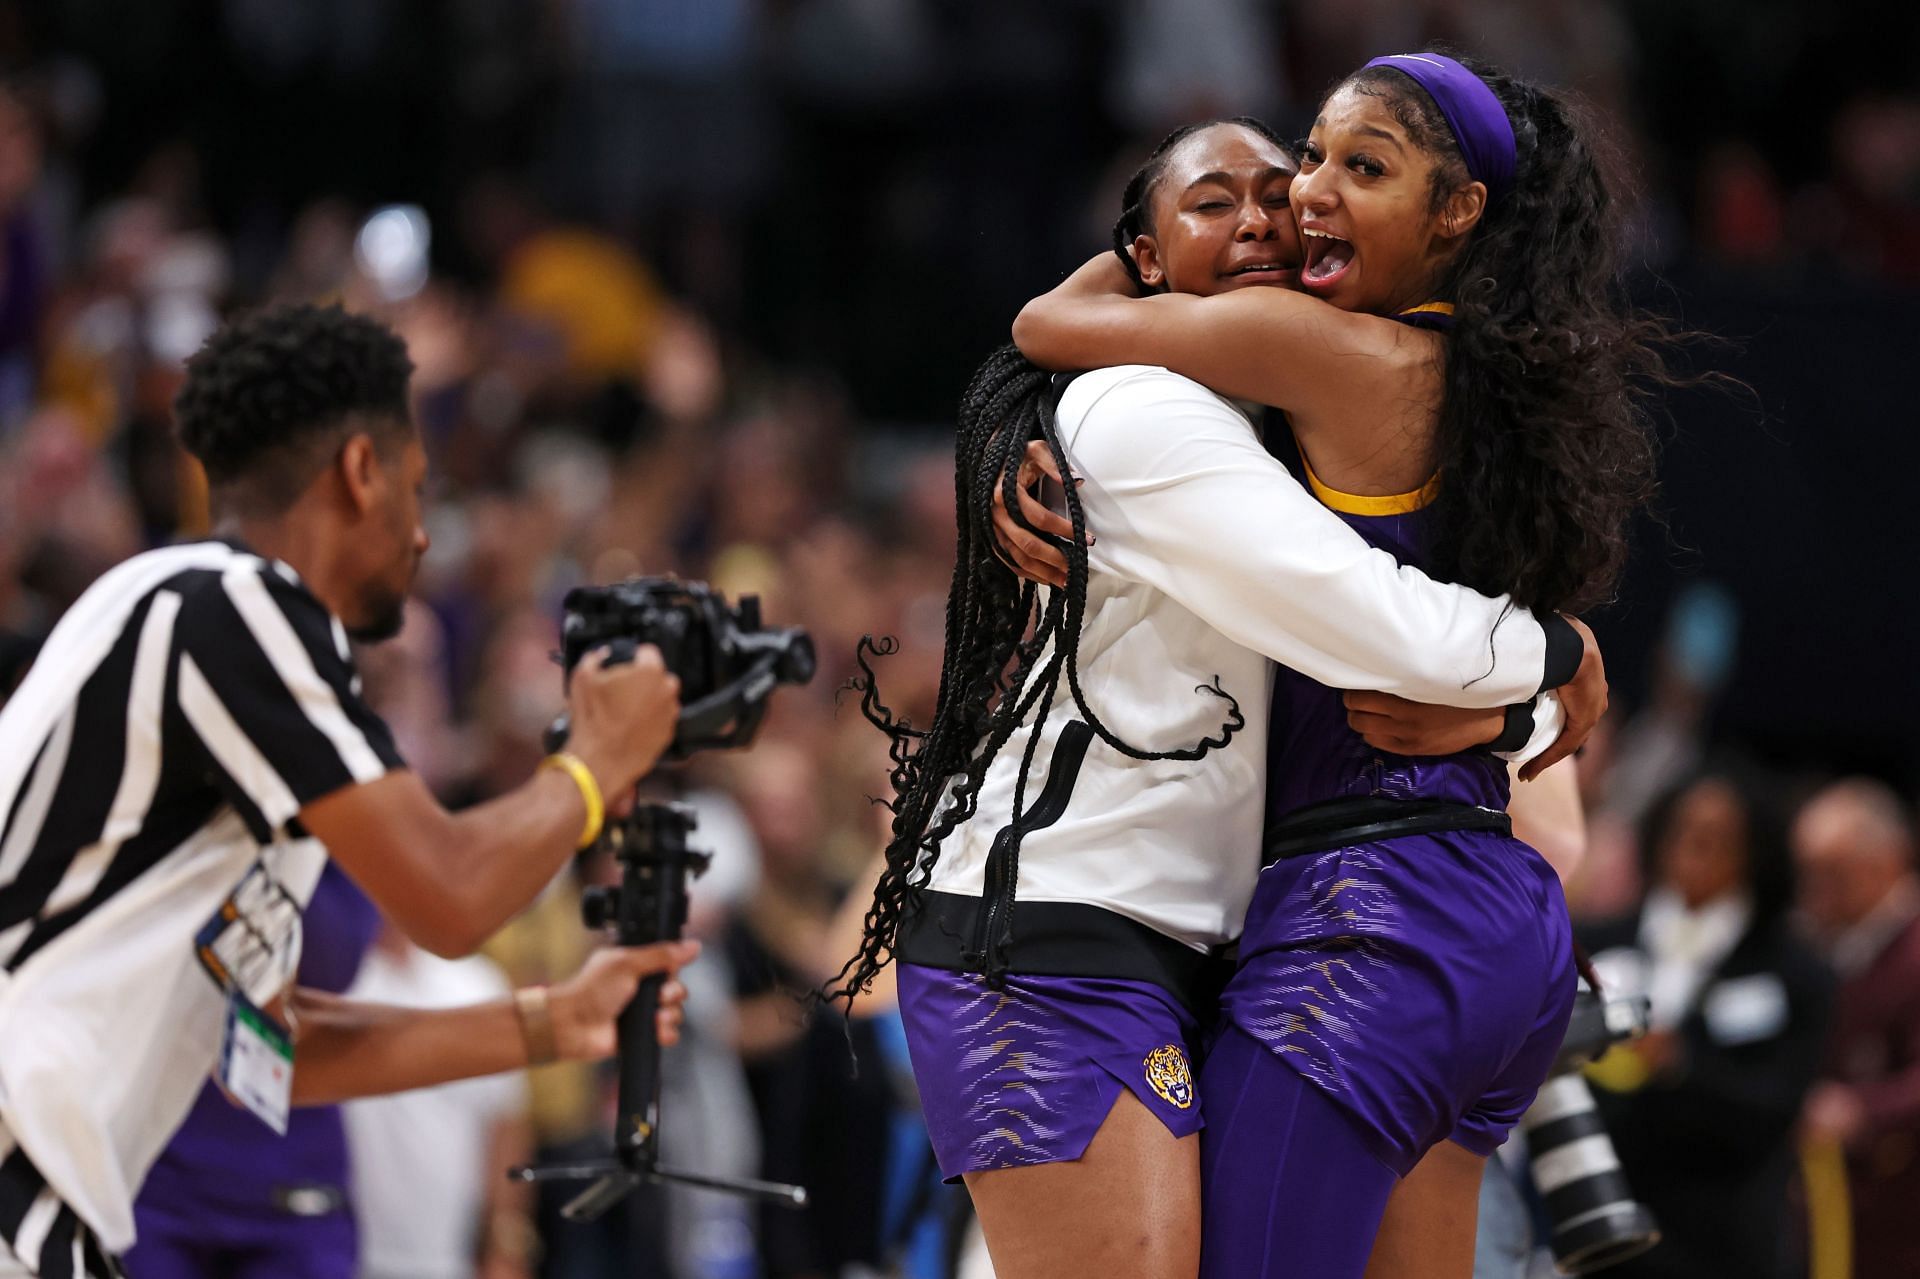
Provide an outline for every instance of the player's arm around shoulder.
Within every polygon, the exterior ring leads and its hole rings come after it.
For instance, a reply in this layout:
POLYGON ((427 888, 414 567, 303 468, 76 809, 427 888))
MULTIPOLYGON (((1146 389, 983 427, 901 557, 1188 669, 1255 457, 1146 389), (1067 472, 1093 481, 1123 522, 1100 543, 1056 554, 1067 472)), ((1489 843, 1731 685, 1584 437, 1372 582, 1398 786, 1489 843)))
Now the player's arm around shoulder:
POLYGON ((1171 293, 1140 297, 1112 253, 1098 255, 1054 289, 1028 302, 1014 322, 1012 337, 1025 355, 1046 369, 1072 369, 1119 363, 1163 366, 1232 396, 1301 412, 1352 403, 1356 390, 1356 368, 1375 382, 1432 359, 1429 342, 1393 320, 1343 311, 1317 298, 1283 289, 1247 288, 1211 296, 1171 293))

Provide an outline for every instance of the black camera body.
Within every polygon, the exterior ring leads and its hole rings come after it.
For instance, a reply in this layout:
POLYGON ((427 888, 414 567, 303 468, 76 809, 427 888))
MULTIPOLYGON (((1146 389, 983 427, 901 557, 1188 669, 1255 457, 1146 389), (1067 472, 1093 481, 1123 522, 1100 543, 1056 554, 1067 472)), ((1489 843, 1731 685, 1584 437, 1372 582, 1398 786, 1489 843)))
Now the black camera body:
POLYGON ((1612 1046, 1643 1037, 1650 1028, 1650 1002, 1646 996, 1604 998, 1583 984, 1577 991, 1573 1009, 1558 1057, 1549 1073, 1552 1077, 1578 1070, 1602 1057, 1612 1046))
POLYGON ((560 657, 568 676, 586 654, 604 646, 612 650, 611 662, 629 661, 640 644, 658 647, 668 669, 680 679, 682 708, 675 737, 664 758, 679 761, 703 749, 741 746, 750 740, 764 715, 770 693, 778 683, 802 684, 813 676, 817 663, 811 639, 802 628, 764 628, 757 596, 744 596, 735 608, 705 583, 646 576, 609 585, 573 588, 564 598, 560 657))

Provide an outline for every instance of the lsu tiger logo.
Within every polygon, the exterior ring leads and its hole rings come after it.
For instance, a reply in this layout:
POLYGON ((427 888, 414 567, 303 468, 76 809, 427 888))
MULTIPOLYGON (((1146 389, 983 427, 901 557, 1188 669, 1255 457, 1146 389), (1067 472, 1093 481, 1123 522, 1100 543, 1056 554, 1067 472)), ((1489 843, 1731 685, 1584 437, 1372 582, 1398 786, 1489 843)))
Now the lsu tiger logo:
POLYGON ((1170 1104, 1182 1110, 1189 1108, 1194 1100, 1193 1083, 1188 1061, 1180 1046, 1170 1044, 1156 1049, 1145 1058, 1144 1065, 1146 1080, 1157 1095, 1170 1104))

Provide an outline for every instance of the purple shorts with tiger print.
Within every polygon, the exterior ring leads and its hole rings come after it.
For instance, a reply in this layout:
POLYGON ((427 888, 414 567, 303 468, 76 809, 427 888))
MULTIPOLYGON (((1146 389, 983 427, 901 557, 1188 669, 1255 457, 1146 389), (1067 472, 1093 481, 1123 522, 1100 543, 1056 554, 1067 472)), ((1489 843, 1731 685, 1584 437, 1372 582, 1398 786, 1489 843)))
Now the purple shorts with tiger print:
POLYGON ((1263 871, 1248 913, 1238 969, 1223 995, 1223 1015, 1344 1110, 1358 1125, 1373 1155, 1403 1176, 1432 1145, 1450 1138, 1476 1154, 1490 1155, 1526 1111, 1557 1054, 1569 1019, 1577 979, 1570 923, 1557 874, 1536 851, 1511 838, 1481 830, 1397 837, 1280 861, 1263 871))
POLYGON ((898 975, 899 1001, 926 1123, 943 1173, 951 1180, 970 1172, 1078 1159, 1124 1089, 1133 1093, 1178 1138, 1202 1129, 1194 1062, 1201 1032, 1192 1014, 1173 996, 1151 981, 1010 974, 1005 991, 993 990, 980 975, 901 962, 898 975))

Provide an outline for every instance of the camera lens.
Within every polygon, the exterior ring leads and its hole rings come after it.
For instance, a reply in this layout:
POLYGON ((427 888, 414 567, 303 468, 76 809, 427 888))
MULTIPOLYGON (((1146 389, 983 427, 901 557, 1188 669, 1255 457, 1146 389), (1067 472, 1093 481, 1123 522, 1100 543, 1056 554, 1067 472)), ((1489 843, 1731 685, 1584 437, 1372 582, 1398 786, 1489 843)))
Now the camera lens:
POLYGON ((1528 1139, 1532 1172, 1551 1224, 1550 1245, 1560 1271, 1573 1275, 1592 1273, 1646 1251, 1660 1240, 1658 1226, 1649 1210, 1635 1202, 1585 1079, 1575 1072, 1548 1079, 1521 1122, 1528 1139))

